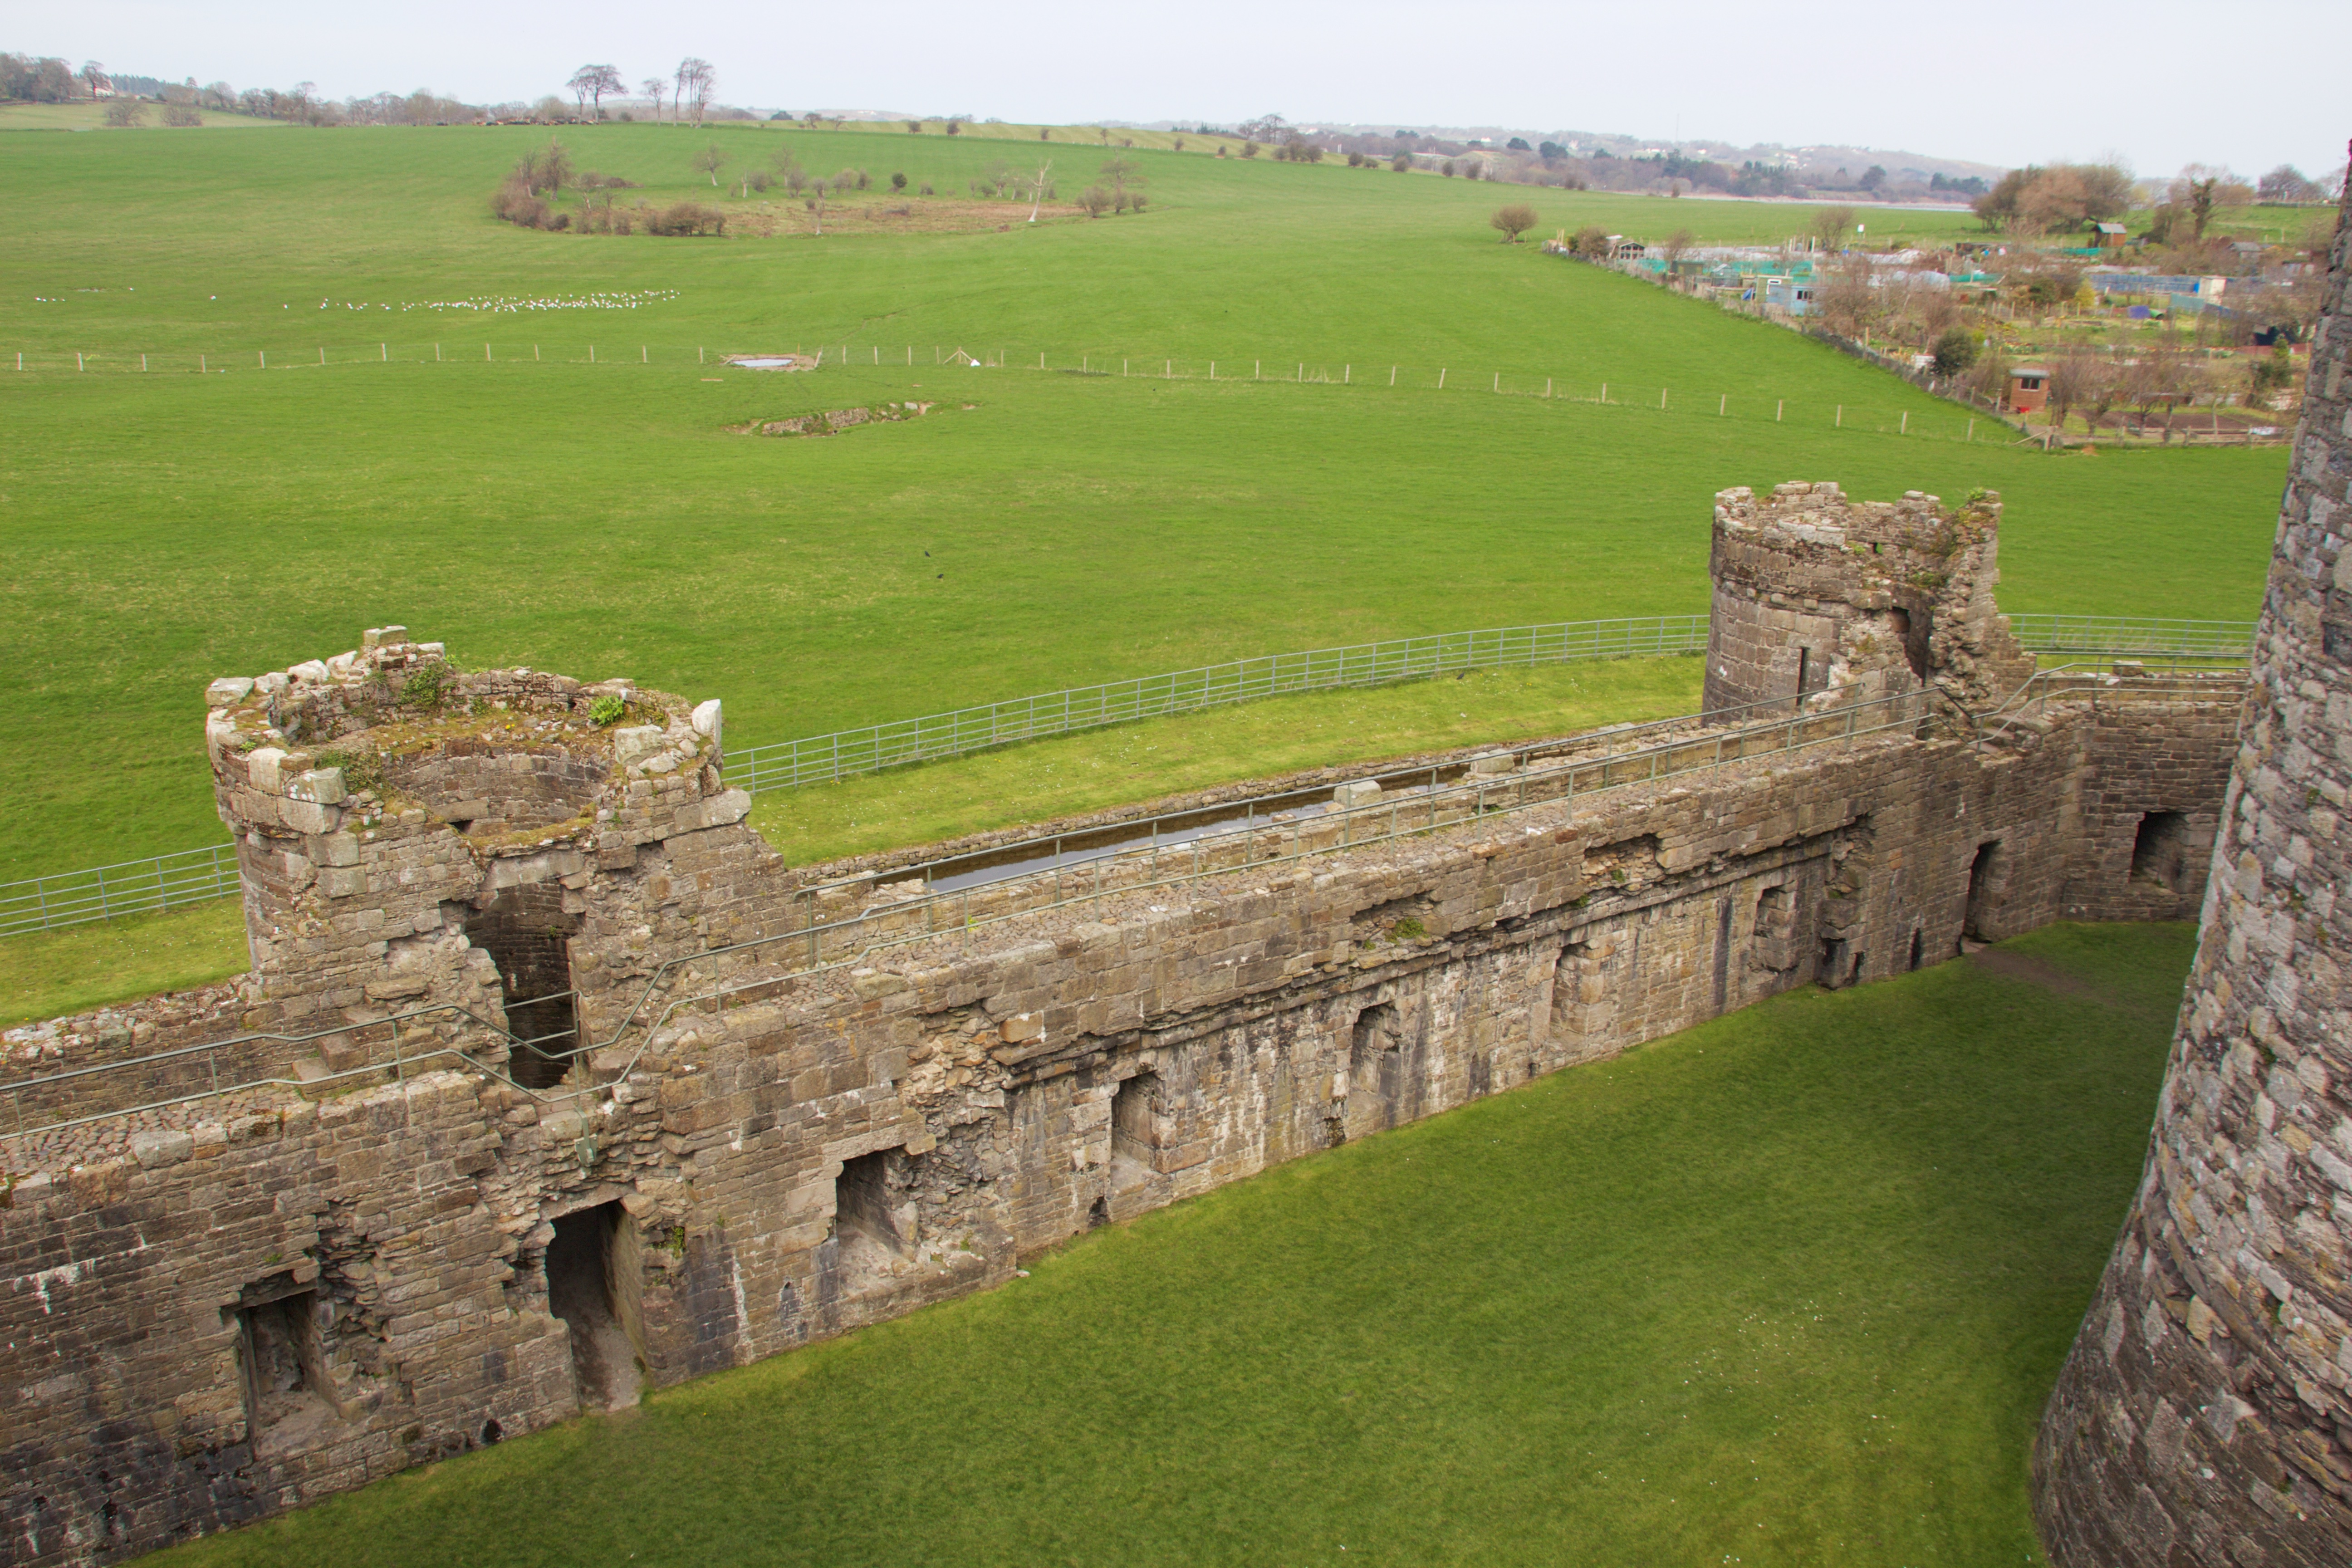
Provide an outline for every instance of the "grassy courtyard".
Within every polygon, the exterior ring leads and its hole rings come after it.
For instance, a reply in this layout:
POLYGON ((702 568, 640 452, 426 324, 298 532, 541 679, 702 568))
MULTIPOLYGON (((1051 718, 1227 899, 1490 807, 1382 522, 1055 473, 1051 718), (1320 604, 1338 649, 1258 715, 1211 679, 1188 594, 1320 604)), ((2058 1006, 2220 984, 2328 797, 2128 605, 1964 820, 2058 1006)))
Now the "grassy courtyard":
POLYGON ((1980 1565, 2040 1562, 2027 1508, 2027 1451, 2035 1421, 2135 1184, 2193 932, 2180 926, 2052 927, 1981 955, 1846 993, 1801 992, 1421 1124, 1315 1155, 1033 1260, 1031 1278, 832 1342, 656 1394, 642 1408, 500 1445, 154 1561, 189 1568, 617 1563, 1118 1564, 1513 1563, 1980 1565))

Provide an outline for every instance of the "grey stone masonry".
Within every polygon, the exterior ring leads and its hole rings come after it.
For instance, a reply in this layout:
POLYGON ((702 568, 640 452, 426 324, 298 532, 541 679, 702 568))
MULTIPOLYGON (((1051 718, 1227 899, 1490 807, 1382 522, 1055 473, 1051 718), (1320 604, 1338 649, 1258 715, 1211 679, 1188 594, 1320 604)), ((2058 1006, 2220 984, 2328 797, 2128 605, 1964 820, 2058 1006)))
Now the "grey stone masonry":
POLYGON ((2352 1558, 2352 316, 2346 312, 2352 224, 2340 214, 2244 710, 2206 890, 2200 945, 2178 1026, 2143 1184, 2044 1416, 2035 1453, 2036 1511, 2049 1555, 2063 1568, 2339 1567, 2352 1558))
POLYGON ((1834 483, 1784 483, 1761 500, 1744 486, 1717 496, 1710 570, 1713 597, 1704 704, 1710 713, 1758 704, 1821 706, 1932 687, 1970 711, 1990 709, 2032 672, 2033 660, 2018 647, 1994 601, 2000 499, 1994 492, 1979 491, 1956 508, 1916 490, 1893 502, 1852 503, 1834 483))
MULTIPOLYGON (((1412 837, 1348 837, 1349 818, 1316 814, 1198 840, 1184 881, 1153 881, 1145 858, 1089 862, 1085 901, 1061 901, 1058 872, 1012 877, 946 906, 878 868, 843 880, 788 869, 743 823, 745 800, 719 777, 718 705, 522 670, 457 673, 436 647, 386 627, 350 655, 210 689, 207 732, 222 812, 238 832, 255 971, 237 984, 8 1032, 0 1196, 0 1563, 107 1563, 578 1414, 1005 1279, 1024 1254, 1295 1158, 1580 1064, 1793 987, 1878 980, 2054 919, 2184 918, 2201 898, 2243 682, 2115 674, 2075 680, 2000 719, 1860 726, 1852 658, 1814 714, 1756 735, 1692 723, 1674 732, 1683 773, 1637 761, 1597 789, 1605 761, 1647 754, 1609 731, 1561 743, 1591 767, 1574 794, 1495 756, 1412 837), (284 1078, 228 1095, 201 1092, 216 1051, 226 1084, 284 1078)), ((1366 808, 1416 825, 1421 798, 1372 792, 1366 808)), ((1904 527, 1940 526, 1923 497, 1904 527)))

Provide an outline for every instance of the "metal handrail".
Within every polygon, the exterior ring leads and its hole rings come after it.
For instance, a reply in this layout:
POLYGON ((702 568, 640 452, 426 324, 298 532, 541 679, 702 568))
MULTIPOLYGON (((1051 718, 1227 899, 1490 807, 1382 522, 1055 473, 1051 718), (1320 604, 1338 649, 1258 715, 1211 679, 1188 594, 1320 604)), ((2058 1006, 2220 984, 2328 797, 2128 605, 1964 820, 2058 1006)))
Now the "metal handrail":
MULTIPOLYGON (((1705 651, 1706 617, 1686 615, 1494 628, 1279 655, 1031 696, 882 725, 731 751, 721 761, 730 784, 756 794, 1147 718, 1297 692, 1390 683, 1469 669, 1705 651)), ((0 884, 0 936, 26 933, 233 896, 240 890, 233 844, 225 844, 0 884)), ((2032 614, 2010 616, 2014 635, 2030 650, 2158 658, 2242 659, 2251 651, 2253 622, 2032 614)))
POLYGON ((1282 695, 1390 684, 1482 668, 1521 668, 1591 659, 1704 653, 1708 616, 1694 614, 1484 628, 1265 656, 1043 693, 802 739, 742 748, 726 754, 723 766, 731 783, 752 793, 825 782, 1076 731, 1282 695))
MULTIPOLYGON (((1088 862, 1092 873, 1084 888, 1072 888, 1055 867, 1051 897, 1042 902, 974 915, 971 889, 920 896, 885 907, 664 962, 606 1039, 545 1055, 550 1059, 575 1058, 620 1046, 659 990, 684 966, 789 942, 808 944, 809 962, 672 1001, 650 1021, 630 1058, 614 1068, 614 1079, 626 1078, 667 1023, 682 1009, 714 1005, 795 978, 838 971, 885 949, 990 925, 1038 911, 1421 837, 1451 826, 1748 760, 1872 737, 1902 729, 1916 731, 1939 693, 1916 690, 1741 726, 1708 728, 1658 745, 1583 758, 1505 778, 1476 777, 1423 791, 1407 819, 1402 800, 1328 808, 1313 820, 1340 825, 1339 837, 1278 853, 1205 865, 1196 840, 1185 868, 1163 875, 1159 861, 1171 848, 1154 844, 1088 862), (826 961, 826 938, 892 921, 909 928, 919 910, 924 929, 871 932, 860 945, 826 961), (1104 868, 1149 857, 1143 877, 1104 886, 1104 868), (953 905, 957 918, 941 926, 933 912, 953 905), (1555 781, 1561 786, 1529 798, 1529 786, 1555 781), (1751 741, 1774 737, 1780 744, 1751 747, 1751 741), (1470 808, 1449 816, 1445 803, 1470 808), (1580 790, 1580 773, 1598 775, 1580 790)), ((456 1045, 401 1054, 399 1023, 454 1013, 515 1044, 531 1043, 453 1003, 298 1035, 264 1031, 0 1084, 16 1110, 16 1128, 0 1131, 0 1139, 22 1137, 237 1092, 277 1087, 303 1089, 384 1072, 381 1062, 308 1079, 264 1076, 142 1105, 116 1108, 27 1128, 22 1124, 22 1095, 48 1085, 252 1043, 300 1044, 392 1025, 395 1071, 438 1058, 452 1058, 544 1104, 604 1092, 608 1082, 549 1092, 525 1086, 456 1045)), ((2135 680, 2100 690, 2110 695, 2173 695, 2194 687, 2135 680)), ((2061 674, 2083 679, 2069 668, 2032 678, 1994 712, 2009 711, 2037 681, 2051 687, 2061 674)), ((1266 827, 1292 833, 1295 819, 1267 822, 1266 827)), ((1258 829, 1234 841, 1252 850, 1258 829)))
MULTIPOLYGON (((810 963, 672 1000, 651 1022, 626 1063, 614 1069, 614 1080, 628 1077, 671 1018, 685 1008, 724 1005, 730 998, 809 975, 846 969, 880 950, 934 938, 953 930, 964 932, 1045 910, 1218 877, 1405 839, 1475 820, 1571 801, 1579 796, 1721 768, 1725 763, 1791 752, 1917 727, 1939 695, 1929 691, 1906 691, 1743 726, 1715 726, 1647 748, 1572 760, 1549 769, 1529 769, 1508 778, 1475 778, 1424 791, 1418 804, 1429 810, 1426 820, 1403 820, 1404 802, 1379 802, 1323 812, 1317 820, 1339 820, 1339 840, 1265 856, 1246 856, 1238 863, 1202 864, 1197 841, 1186 869, 1160 876, 1160 858, 1168 847, 1154 844, 1089 863, 1094 869, 1085 889, 1070 889, 1058 868, 1054 868, 1054 894, 1046 902, 998 912, 971 913, 971 889, 913 898, 877 912, 868 909, 840 921, 815 924, 663 962, 607 1039, 546 1054, 550 1061, 614 1048, 635 1028, 641 1013, 678 968, 783 942, 808 942, 810 963), (850 952, 824 963, 825 937, 890 920, 908 924, 915 909, 924 911, 924 929, 887 936, 872 936, 850 952), (1116 860, 1131 860, 1150 855, 1147 877, 1103 887, 1103 868, 1116 860), (1559 792, 1528 799, 1528 784, 1559 780, 1559 792), (935 923, 931 911, 957 904, 957 920, 944 927, 935 923), (1444 816, 1439 803, 1470 801, 1468 814, 1444 816), (1576 774, 1596 770, 1601 779, 1578 791, 1576 774), (1356 835, 1354 823, 1377 823, 1385 816, 1389 822, 1366 835, 1356 835), (1750 740, 1779 737, 1781 744, 1751 750, 1750 740), (1506 805, 1494 802, 1496 792, 1511 795, 1506 805), (1863 725, 1870 711, 1878 717, 1863 725)), ((404 1057, 399 1034, 402 1022, 454 1014, 513 1044, 531 1044, 459 1004, 439 1005, 296 1036, 265 1030, 83 1068, 72 1068, 0 1086, 16 1110, 16 1127, 0 1132, 0 1138, 24 1138, 131 1114, 260 1089, 308 1089, 384 1072, 381 1062, 304 1079, 266 1076, 224 1086, 217 1079, 195 1093, 34 1125, 24 1127, 24 1092, 106 1072, 124 1072, 205 1051, 221 1051, 246 1044, 280 1044, 290 1047, 391 1025, 395 1079, 410 1066, 450 1057, 545 1105, 604 1092, 609 1084, 593 1084, 565 1090, 540 1090, 521 1083, 458 1047, 439 1047, 404 1057)), ((2217 675, 2124 679, 2111 685, 2084 666, 2064 666, 2036 674, 1986 715, 1968 715, 1982 730, 1985 720, 2018 717, 2029 703, 2048 703, 2070 693, 2092 696, 2177 696, 2184 691, 2211 691, 2217 675), (2097 687, 2088 687, 2088 679, 2101 679, 2097 687)), ((1678 720, 1664 720, 1614 734, 1656 732, 1678 720)), ((574 995, 577 992, 552 992, 538 1002, 574 995)), ((1267 827, 1296 827, 1296 817, 1287 824, 1267 819, 1267 827)), ((1595 731, 1593 738, 1612 737, 1612 731, 1595 731)))

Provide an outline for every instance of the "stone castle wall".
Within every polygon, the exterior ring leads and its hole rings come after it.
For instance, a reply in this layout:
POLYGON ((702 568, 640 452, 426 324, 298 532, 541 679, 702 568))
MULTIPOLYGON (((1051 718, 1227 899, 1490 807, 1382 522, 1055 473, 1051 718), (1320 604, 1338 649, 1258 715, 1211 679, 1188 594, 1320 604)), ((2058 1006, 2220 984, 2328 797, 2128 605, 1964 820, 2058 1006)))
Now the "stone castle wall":
POLYGON ((1834 484, 1783 483, 1761 500, 1743 487, 1717 498, 1710 568, 1713 599, 1703 705, 1707 712, 1857 701, 1931 687, 1973 712, 1989 710, 2032 674, 2034 663, 2015 642, 1995 604, 2000 497, 1985 491, 1953 508, 1915 490, 1895 502, 1851 503, 1834 484))
MULTIPOLYGON (((299 1081, 0 1142, 12 1173, 0 1226, 0 1383, 19 1392, 0 1449, 0 1510, 29 1523, 0 1552, 23 1563, 100 1562, 268 1513, 415 1462, 527 1430, 1004 1279, 1024 1253, 1308 1152, 1585 1062, 1797 985, 1875 980, 2054 919, 2185 918, 2200 899, 2239 700, 2235 681, 2083 680, 1995 725, 1945 720, 1485 816, 1459 812, 1432 834, 1298 858, 1341 830, 1315 817, 1214 841, 1213 875, 1047 908, 1045 878, 980 889, 969 930, 883 886, 806 889, 751 834, 715 771, 716 706, 517 671, 465 677, 394 628, 316 676, 212 690, 215 774, 245 851, 256 972, 239 985, 10 1035, 46 1066, 95 1064, 257 1017, 299 1081), (530 1020, 560 957, 576 987, 569 1016, 530 1020), (844 910, 864 927, 741 948, 844 910)), ((65 1089, 39 1115, 89 1110, 96 1090, 65 1089)))
POLYGON ((2352 1289, 2346 1281, 2352 1219, 2352 857, 2344 826, 2352 801, 2352 317, 2346 314, 2352 220, 2336 234, 2219 844, 2213 846, 2201 938, 2167 1075, 2143 1186, 2046 1412, 2035 1454, 2037 1514, 2045 1545, 2061 1568, 2340 1564, 2352 1558, 2352 1289))

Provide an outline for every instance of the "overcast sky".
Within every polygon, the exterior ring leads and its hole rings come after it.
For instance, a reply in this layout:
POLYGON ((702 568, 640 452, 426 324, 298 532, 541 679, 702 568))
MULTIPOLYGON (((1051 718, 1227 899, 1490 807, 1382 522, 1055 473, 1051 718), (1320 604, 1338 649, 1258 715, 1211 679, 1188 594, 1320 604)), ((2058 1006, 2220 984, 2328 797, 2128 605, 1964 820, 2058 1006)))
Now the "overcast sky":
POLYGON ((1271 111, 1296 121, 1492 125, 1788 144, 1847 143, 2004 164, 2120 153, 2143 174, 2168 174, 2194 160, 2256 174, 2287 161, 2313 174, 2343 163, 2352 100, 2332 76, 2352 54, 2352 4, 2345 0, 2089 1, 2063 7, 1865 5, 1839 0, 1785 5, 1695 0, 1674 5, 1472 0, 1452 4, 1142 5, 1048 0, 906 0, 806 6, 739 0, 652 5, 605 0, 415 0, 366 6, 292 0, 0 0, 0 47, 89 59, 140 74, 284 87, 308 79, 331 98, 426 87, 476 102, 537 98, 585 61, 614 63, 633 82, 696 54, 716 64, 722 100, 767 108, 882 109, 1055 122, 1171 119, 1223 123, 1271 111))

